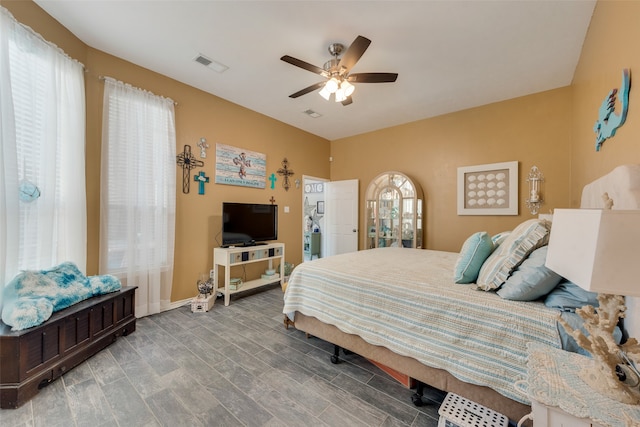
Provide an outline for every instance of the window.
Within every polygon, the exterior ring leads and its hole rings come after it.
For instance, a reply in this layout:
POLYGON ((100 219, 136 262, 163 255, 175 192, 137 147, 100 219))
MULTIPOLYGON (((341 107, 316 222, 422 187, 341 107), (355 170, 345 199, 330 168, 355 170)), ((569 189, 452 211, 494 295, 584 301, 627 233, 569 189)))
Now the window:
POLYGON ((101 195, 101 232, 100 273, 113 274, 125 284, 139 286, 136 298, 136 315, 141 316, 159 312, 169 304, 173 270, 175 214, 176 147, 174 109, 173 100, 158 96, 107 77, 105 81, 103 120, 101 195))
POLYGON ((29 29, 16 21, 6 9, 0 7, 0 130, 0 265, 0 280, 7 284, 21 269, 38 269, 49 268, 64 261, 73 261, 84 272, 86 261, 85 123, 84 73, 82 65, 29 29))

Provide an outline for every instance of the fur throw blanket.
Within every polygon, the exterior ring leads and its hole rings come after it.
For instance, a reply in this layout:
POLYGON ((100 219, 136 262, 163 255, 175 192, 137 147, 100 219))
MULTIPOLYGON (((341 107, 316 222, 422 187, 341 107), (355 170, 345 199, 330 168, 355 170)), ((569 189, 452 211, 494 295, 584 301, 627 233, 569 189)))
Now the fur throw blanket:
POLYGON ((121 288, 121 283, 116 277, 108 275, 94 276, 87 277, 81 273, 77 266, 69 261, 47 270, 27 270, 20 273, 4 288, 3 293, 2 321, 7 325, 11 326, 13 331, 23 330, 40 324, 49 319, 52 313, 63 309, 91 297, 116 291, 121 288))

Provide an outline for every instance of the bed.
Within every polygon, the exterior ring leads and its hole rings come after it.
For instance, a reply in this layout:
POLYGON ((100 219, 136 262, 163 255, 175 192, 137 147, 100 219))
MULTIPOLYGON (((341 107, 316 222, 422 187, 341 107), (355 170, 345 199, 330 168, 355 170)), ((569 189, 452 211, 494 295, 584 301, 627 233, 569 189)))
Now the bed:
MULTIPOLYGON (((377 362, 441 390, 454 392, 517 420, 530 411, 530 400, 513 384, 526 378, 527 343, 534 341, 557 348, 571 346, 557 320, 561 316, 575 320, 575 314, 546 303, 545 294, 539 295, 531 301, 513 301, 497 294, 508 286, 500 282, 521 276, 519 271, 545 250, 548 236, 543 232, 551 226, 543 220, 531 219, 515 228, 482 264, 476 283, 456 284, 453 279, 462 254, 429 250, 398 248, 381 248, 320 259, 299 265, 292 273, 285 294, 284 312, 298 329, 377 362)), ((614 201, 614 208, 629 208, 626 199, 639 200, 640 164, 619 168, 586 187, 583 193, 583 207, 601 207, 604 202, 601 196, 605 190, 614 201)), ((545 291, 550 295, 556 291, 554 285, 545 291)), ((501 236, 489 236, 495 244, 501 236)), ((461 253, 469 250, 465 241, 461 253)), ((627 313, 632 320, 636 313, 627 313)))

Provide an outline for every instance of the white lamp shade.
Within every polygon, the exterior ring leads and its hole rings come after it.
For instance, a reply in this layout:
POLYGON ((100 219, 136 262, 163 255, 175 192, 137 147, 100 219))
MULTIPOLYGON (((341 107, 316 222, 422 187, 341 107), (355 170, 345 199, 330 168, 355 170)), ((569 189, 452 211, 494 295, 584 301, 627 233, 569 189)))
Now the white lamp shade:
POLYGON ((328 101, 330 99, 331 93, 326 89, 326 85, 325 86, 322 90, 319 91, 319 95, 323 97, 324 99, 328 101))
POLYGON ((329 93, 334 93, 338 90, 339 86, 339 81, 334 77, 327 81, 324 87, 329 93))
POLYGON ((344 80, 341 84, 340 86, 341 88, 344 92, 345 98, 353 94, 355 87, 346 80, 344 80))
POLYGON ((640 210, 561 209, 555 208, 545 266, 584 289, 595 292, 629 296, 640 296, 640 223, 640 210))

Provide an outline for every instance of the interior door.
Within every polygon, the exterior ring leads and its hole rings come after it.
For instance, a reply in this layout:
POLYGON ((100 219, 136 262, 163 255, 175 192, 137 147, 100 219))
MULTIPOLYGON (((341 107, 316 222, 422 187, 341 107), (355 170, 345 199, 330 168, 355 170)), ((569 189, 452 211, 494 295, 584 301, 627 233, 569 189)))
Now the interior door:
POLYGON ((326 231, 323 242, 325 247, 324 256, 328 256, 357 251, 358 247, 358 180, 345 180, 341 181, 334 181, 325 183, 325 209, 326 231))

